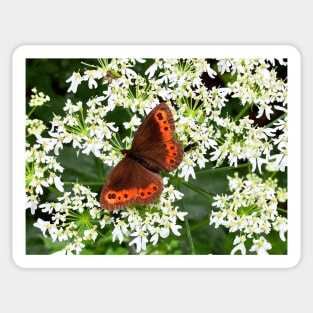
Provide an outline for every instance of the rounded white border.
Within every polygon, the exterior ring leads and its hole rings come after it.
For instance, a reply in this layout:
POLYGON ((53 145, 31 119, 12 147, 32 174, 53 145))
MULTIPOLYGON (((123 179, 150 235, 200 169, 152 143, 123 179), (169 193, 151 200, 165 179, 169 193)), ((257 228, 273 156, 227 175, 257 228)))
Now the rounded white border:
POLYGON ((13 55, 13 81, 12 132, 13 136, 12 155, 12 188, 12 256, 16 265, 25 268, 289 268, 295 266, 300 261, 301 251, 300 219, 301 201, 301 159, 300 155, 301 147, 301 132, 300 128, 301 114, 300 81, 300 55, 297 49, 292 46, 282 45, 152 45, 85 45, 81 46, 73 45, 28 45, 17 48, 13 55), (250 256, 224 256, 218 255, 176 256, 87 256, 83 255, 75 256, 56 256, 26 255, 25 250, 25 156, 25 86, 26 58, 97 58, 99 57, 110 58, 114 57, 149 58, 278 58, 288 58, 288 87, 289 119, 288 166, 288 221, 289 225, 288 236, 288 255, 250 256))

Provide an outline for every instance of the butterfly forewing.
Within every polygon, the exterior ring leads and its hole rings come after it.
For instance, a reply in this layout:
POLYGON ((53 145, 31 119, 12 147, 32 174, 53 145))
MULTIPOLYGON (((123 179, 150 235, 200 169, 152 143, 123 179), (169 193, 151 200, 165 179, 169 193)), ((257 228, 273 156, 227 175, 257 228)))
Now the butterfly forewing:
POLYGON ((173 137, 175 129, 175 126, 173 116, 167 104, 166 103, 162 103, 152 110, 138 129, 134 137, 131 151, 147 163, 154 169, 158 171, 170 172, 176 169, 182 161, 183 155, 183 148, 179 141, 173 137))

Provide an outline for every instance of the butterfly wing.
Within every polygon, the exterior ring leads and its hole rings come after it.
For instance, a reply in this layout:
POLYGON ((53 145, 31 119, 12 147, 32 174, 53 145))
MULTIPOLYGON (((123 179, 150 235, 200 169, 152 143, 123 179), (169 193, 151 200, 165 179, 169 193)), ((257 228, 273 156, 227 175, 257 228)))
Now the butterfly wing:
POLYGON ((183 148, 179 141, 174 137, 175 127, 173 116, 167 104, 163 102, 151 111, 138 129, 134 137, 132 145, 131 152, 133 154, 139 159, 143 160, 146 167, 156 172, 160 171, 167 172, 175 170, 181 162, 183 158, 183 148))
POLYGON ((101 192, 100 199, 100 204, 102 208, 109 210, 118 210, 135 203, 145 205, 155 202, 161 195, 163 188, 163 181, 160 175, 149 170, 133 159, 126 157, 120 161, 110 174, 101 192))

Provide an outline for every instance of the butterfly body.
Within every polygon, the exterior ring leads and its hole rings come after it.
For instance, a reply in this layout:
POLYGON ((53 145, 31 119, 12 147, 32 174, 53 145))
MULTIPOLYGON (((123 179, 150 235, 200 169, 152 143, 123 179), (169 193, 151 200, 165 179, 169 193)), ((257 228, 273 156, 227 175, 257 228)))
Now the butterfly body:
POLYGON ((166 103, 161 103, 151 111, 135 133, 131 149, 122 151, 124 157, 111 172, 101 192, 100 199, 100 204, 102 208, 110 210, 118 210, 135 203, 145 205, 155 202, 161 196, 163 189, 163 181, 158 172, 170 172, 176 169, 182 161, 183 155, 183 148, 179 141, 174 137, 175 125, 171 111, 166 103))

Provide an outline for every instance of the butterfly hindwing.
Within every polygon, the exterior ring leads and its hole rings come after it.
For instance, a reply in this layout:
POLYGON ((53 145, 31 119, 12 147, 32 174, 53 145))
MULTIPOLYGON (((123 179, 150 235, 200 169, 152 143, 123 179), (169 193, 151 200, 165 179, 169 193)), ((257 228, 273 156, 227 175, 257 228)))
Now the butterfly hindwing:
POLYGON ((163 181, 160 175, 149 170, 136 161, 131 158, 127 157, 119 162, 110 174, 101 192, 100 199, 100 204, 104 209, 111 210, 117 210, 135 203, 145 205, 155 202, 161 195, 163 188, 163 181))

